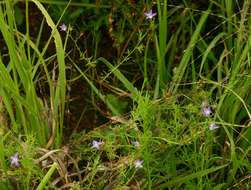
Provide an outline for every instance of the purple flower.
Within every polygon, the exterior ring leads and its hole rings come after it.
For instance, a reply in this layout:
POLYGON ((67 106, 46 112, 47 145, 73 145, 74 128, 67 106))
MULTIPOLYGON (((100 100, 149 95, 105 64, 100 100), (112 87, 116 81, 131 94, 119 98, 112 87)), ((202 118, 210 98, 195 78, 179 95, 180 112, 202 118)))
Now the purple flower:
POLYGON ((18 155, 18 153, 15 153, 14 155, 10 157, 10 163, 12 167, 19 167, 20 165, 18 155))
POLYGON ((143 168, 143 162, 145 161, 141 160, 135 160, 134 163, 135 168, 143 168))
POLYGON ((98 141, 94 140, 93 139, 91 148, 98 149, 99 150, 101 145, 105 143, 101 141, 98 141))
POLYGON ((67 27, 64 23, 59 26, 60 30, 61 31, 66 32, 67 31, 67 27))
POLYGON ((201 110, 202 114, 206 117, 209 117, 212 112, 212 110, 210 106, 206 106, 208 107, 203 107, 201 110))
POLYGON ((214 130, 219 128, 219 126, 214 123, 211 123, 209 126, 209 130, 214 130))
POLYGON ((143 14, 146 16, 146 19, 151 19, 155 17, 157 13, 153 13, 152 9, 147 12, 143 14))
POLYGON ((212 111, 212 109, 210 105, 209 105, 207 100, 204 100, 201 105, 201 110, 202 114, 206 117, 209 117, 211 115, 212 111))

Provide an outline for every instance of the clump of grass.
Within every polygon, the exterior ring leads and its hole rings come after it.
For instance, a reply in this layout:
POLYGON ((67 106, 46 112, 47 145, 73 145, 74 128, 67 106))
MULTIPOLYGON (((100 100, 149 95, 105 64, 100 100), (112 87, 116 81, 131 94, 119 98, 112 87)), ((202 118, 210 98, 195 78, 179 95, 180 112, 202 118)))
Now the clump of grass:
MULTIPOLYGON (((211 118, 205 118, 201 112, 201 105, 194 99, 185 97, 178 101, 179 97, 154 101, 148 96, 140 96, 135 107, 131 118, 116 118, 117 123, 112 125, 105 125, 94 130, 86 134, 75 134, 70 141, 71 146, 72 157, 76 157, 81 156, 81 167, 86 168, 80 176, 84 176, 82 180, 81 186, 91 189, 97 189, 109 188, 116 189, 137 187, 138 188, 161 188, 172 187, 187 188, 188 184, 195 187, 199 184, 202 188, 211 187, 220 182, 212 180, 213 178, 208 179, 208 175, 217 176, 216 171, 221 170, 229 165, 228 161, 219 156, 215 155, 215 148, 219 147, 215 142, 215 135, 217 131, 210 131, 209 124, 214 120, 211 118), (93 142, 99 142, 97 146, 92 145, 93 142), (207 179, 207 183, 203 183, 207 179), (103 179, 106 179, 105 184, 103 179)), ((202 93, 195 98, 205 98, 202 93)))
POLYGON ((13 14, 10 2, 6 2, 5 7, 1 7, 0 12, 1 17, 0 20, 1 24, 0 28, 7 47, 8 47, 9 57, 9 62, 4 64, 2 59, 0 59, 1 80, 0 95, 2 98, 2 103, 3 103, 11 121, 11 130, 17 134, 23 132, 27 135, 38 133, 37 138, 39 143, 45 144, 48 137, 48 127, 45 127, 46 123, 42 115, 43 108, 42 101, 38 98, 33 81, 33 66, 31 62, 30 57, 26 53, 25 45, 28 43, 24 41, 24 36, 20 36, 16 31, 13 14), (8 20, 8 23, 5 21, 8 20))

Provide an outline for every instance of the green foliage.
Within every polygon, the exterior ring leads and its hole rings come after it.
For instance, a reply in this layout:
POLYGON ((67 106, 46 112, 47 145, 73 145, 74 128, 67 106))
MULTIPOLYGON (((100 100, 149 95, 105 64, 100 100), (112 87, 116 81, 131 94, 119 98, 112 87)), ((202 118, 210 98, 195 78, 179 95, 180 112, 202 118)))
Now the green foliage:
POLYGON ((123 0, 103 1, 28 0, 21 2, 4 0, 0 5, 0 185, 0 189, 172 189, 215 189, 249 189, 251 137, 250 123, 251 115, 250 47, 251 41, 250 29, 251 17, 250 13, 251 5, 250 1, 192 1, 188 0, 172 3, 168 0, 146 1, 123 0), (37 24, 31 16, 34 12, 44 18, 37 24), (145 13, 151 10, 157 14, 152 18, 146 17, 145 13), (64 31, 59 27, 63 22, 68 28, 64 31), (211 115, 205 113, 205 106, 211 115), (13 154, 17 160, 13 163, 13 154))
POLYGON ((106 97, 107 101, 111 102, 112 105, 116 105, 117 109, 119 114, 122 115, 124 112, 125 114, 126 107, 127 109, 128 102, 120 100, 120 99, 112 94, 107 94, 106 97))

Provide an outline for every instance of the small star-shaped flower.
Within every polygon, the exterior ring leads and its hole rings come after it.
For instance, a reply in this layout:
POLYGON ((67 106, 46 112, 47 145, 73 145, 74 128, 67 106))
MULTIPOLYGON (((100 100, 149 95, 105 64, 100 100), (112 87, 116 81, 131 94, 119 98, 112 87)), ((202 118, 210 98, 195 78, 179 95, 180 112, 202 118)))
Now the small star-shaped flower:
POLYGON ((143 168, 143 162, 145 161, 141 160, 135 160, 134 163, 135 168, 143 168))
POLYGON ((18 153, 15 153, 14 155, 10 157, 10 163, 12 167, 19 167, 20 165, 18 155, 18 153))
POLYGON ((209 107, 203 107, 201 111, 202 113, 205 117, 209 117, 211 115, 212 111, 211 107, 207 106, 209 107))
POLYGON ((148 12, 144 13, 145 17, 146 15, 146 19, 151 19, 155 17, 157 13, 155 13, 151 10, 153 9, 149 10, 148 12))
POLYGON ((101 145, 105 143, 101 141, 98 141, 94 140, 93 139, 91 148, 98 149, 99 150, 101 145))
POLYGON ((211 123, 209 126, 209 130, 214 130, 219 128, 219 126, 214 123, 211 123))
POLYGON ((60 30, 61 31, 66 32, 67 31, 67 27, 64 23, 59 26, 60 30))

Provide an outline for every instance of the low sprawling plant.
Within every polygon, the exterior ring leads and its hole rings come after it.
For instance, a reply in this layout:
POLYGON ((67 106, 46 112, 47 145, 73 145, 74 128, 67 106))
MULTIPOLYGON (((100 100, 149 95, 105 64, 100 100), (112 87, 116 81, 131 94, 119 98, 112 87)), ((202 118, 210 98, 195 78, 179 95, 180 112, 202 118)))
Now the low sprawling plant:
POLYGON ((250 189, 251 166, 250 161, 251 139, 250 121, 251 117, 250 98, 251 85, 250 76, 251 28, 250 1, 210 1, 206 3, 186 0, 175 4, 167 0, 148 1, 118 0, 103 3, 102 1, 49 1, 27 0, 23 2, 4 0, 0 5, 0 141, 0 189, 158 189, 250 189), (41 22, 34 24, 33 12, 41 16, 41 22))

